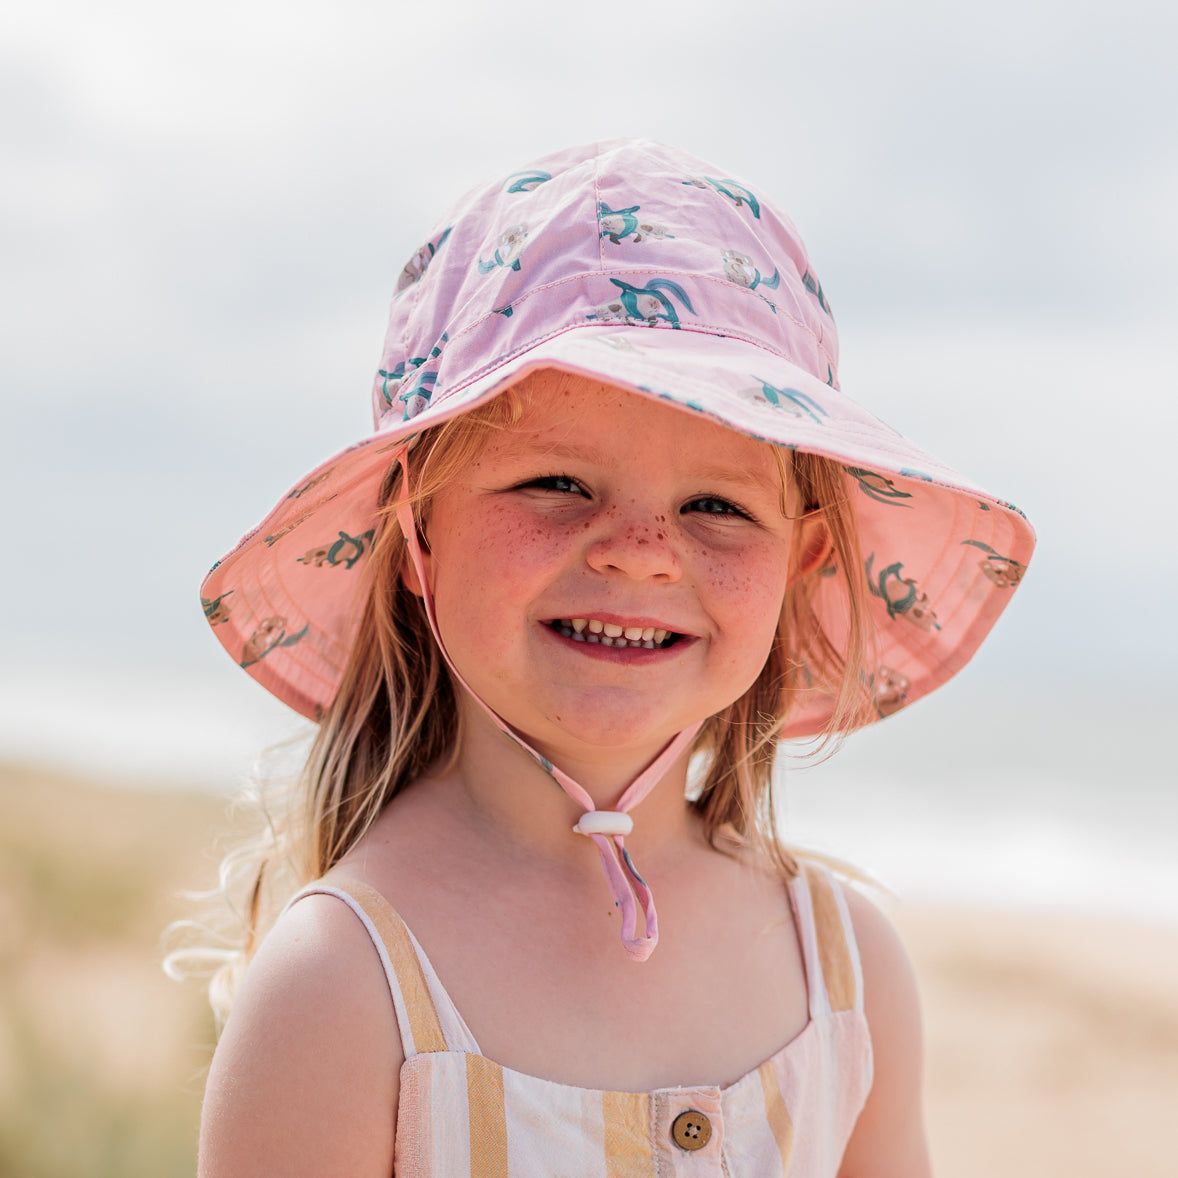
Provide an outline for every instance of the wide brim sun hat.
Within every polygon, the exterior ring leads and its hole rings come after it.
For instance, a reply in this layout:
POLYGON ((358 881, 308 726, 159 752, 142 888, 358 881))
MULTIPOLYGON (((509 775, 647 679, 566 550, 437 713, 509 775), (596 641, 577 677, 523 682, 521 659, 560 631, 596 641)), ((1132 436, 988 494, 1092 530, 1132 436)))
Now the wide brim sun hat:
MULTIPOLYGON (((681 151, 644 140, 619 140, 561 151, 470 193, 432 232, 401 273, 373 391, 374 432, 305 475, 208 575, 201 590, 205 614, 230 657, 273 694, 309 719, 320 719, 336 697, 357 628, 367 581, 362 573, 379 526, 378 493, 393 458, 421 431, 474 408, 538 370, 561 369, 659 400, 758 439, 831 458, 844 467, 867 579, 872 664, 863 673, 879 719, 937 689, 969 660, 1008 603, 1031 557, 1035 534, 1022 514, 931 456, 839 391, 837 335, 826 296, 795 227, 758 190, 681 151)), ((789 714, 786 737, 821 733, 833 714, 830 693, 806 691, 789 714)), ((835 643, 846 630, 846 597, 835 578, 824 579, 813 607, 835 643)))

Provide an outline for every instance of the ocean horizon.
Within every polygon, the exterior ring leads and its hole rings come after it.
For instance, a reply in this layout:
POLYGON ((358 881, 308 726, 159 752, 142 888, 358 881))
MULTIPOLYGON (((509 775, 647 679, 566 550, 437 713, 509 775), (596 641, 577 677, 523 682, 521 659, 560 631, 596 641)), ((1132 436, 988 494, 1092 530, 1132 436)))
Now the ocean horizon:
MULTIPOLYGON (((804 766, 798 746, 787 746, 779 763, 778 816, 787 842, 846 860, 875 878, 902 902, 1102 913, 1178 926, 1178 793, 1161 744, 1176 701, 1172 690, 1148 684, 1093 700, 1074 686, 1045 680, 1012 688, 989 675, 967 677, 880 725, 851 736, 827 761, 804 766)), ((290 773, 298 763, 311 726, 243 677, 203 670, 164 674, 139 668, 58 670, 32 667, 0 678, 0 760, 139 789, 194 789, 230 797, 259 776, 290 773)))

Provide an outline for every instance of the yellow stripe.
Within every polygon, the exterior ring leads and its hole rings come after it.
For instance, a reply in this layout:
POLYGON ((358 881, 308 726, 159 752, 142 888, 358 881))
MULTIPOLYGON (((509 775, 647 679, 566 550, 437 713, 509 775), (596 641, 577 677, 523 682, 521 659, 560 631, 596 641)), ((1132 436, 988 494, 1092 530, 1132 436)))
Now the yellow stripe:
POLYGON ((853 966, 841 915, 830 879, 823 871, 807 869, 807 879, 811 895, 818 951, 831 1009, 837 1011, 851 1009, 855 1006, 856 986, 853 966))
POLYGON ((794 1126, 778 1082, 776 1074, 771 1062, 767 1062, 758 1068, 763 1090, 767 1122, 778 1147, 781 1158, 782 1174, 787 1173, 794 1142, 794 1126))
POLYGON ((655 1178, 656 1173, 651 1144, 649 1097, 642 1094, 602 1092, 606 1178, 655 1178))
POLYGON ((355 898, 375 927, 388 954, 406 1006, 415 1052, 445 1052, 447 1047, 435 1006, 429 992, 422 968, 406 927, 397 913, 379 892, 367 885, 353 881, 342 881, 335 885, 355 898))
POLYGON ((467 1054, 467 1099, 469 1123, 471 1178, 508 1178, 507 1133, 502 1070, 490 1060, 478 1055, 467 1054))

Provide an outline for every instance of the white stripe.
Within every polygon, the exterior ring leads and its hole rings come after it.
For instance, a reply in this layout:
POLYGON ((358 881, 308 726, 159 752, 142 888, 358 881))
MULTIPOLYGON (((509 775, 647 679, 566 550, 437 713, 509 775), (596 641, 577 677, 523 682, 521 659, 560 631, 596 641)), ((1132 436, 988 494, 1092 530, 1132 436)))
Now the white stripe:
POLYGON ((819 956, 813 909, 813 903, 804 869, 789 882, 795 897, 795 914, 803 953, 809 1001, 809 1012, 812 1019, 824 1018, 831 1013, 831 1009, 824 976, 819 956))
POLYGON ((430 1167, 425 1173, 431 1178, 468 1178, 471 1172, 469 1109, 467 1098, 467 1067, 465 1054, 435 1053, 428 1056, 431 1086, 429 1143, 430 1147, 430 1167))
POLYGON ((603 1138, 601 1094, 596 1091, 563 1085, 505 1069, 504 1083, 508 1145, 508 1169, 513 1178, 538 1175, 567 1176, 575 1178, 606 1178, 603 1138), (571 1140, 583 1142, 584 1146, 574 1159, 559 1150, 571 1140))
POLYGON ((464 1019, 440 981, 428 957, 410 929, 404 926, 416 954, 449 1051, 473 1054, 482 1054, 464 1019))
POLYGON ((330 895, 344 902, 363 924, 380 958, 393 1001, 404 1054, 407 1059, 417 1053, 412 1034, 410 1020, 401 988, 382 938, 371 919, 353 896, 341 889, 322 884, 311 884, 296 894, 287 904, 286 909, 304 896, 314 894, 330 895))
POLYGON ((854 1009, 862 1012, 864 1000, 862 968, 853 926, 843 887, 832 876, 831 881, 832 888, 843 926, 845 940, 852 966, 856 989, 854 1009))

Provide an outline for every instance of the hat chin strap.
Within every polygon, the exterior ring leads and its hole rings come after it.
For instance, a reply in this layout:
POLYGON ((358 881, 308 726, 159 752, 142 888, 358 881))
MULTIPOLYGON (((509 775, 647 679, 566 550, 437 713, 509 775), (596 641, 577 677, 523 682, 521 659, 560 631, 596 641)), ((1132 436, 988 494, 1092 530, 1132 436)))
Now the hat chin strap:
POLYGON ((689 748, 702 723, 696 723, 678 734, 657 757, 624 791, 614 810, 600 811, 584 788, 534 749, 477 695, 457 671, 442 641, 417 529, 409 499, 406 451, 399 453, 402 470, 402 498, 396 514, 422 589, 422 599, 431 631, 451 673, 499 730, 530 755, 585 812, 572 830, 588 838, 596 845, 610 891, 622 917, 621 939, 625 951, 635 961, 647 961, 658 942, 657 914, 651 890, 637 871, 624 844, 624 836, 632 831, 633 821, 628 812, 649 794, 674 762, 689 748), (637 902, 641 902, 646 935, 637 936, 637 902))

